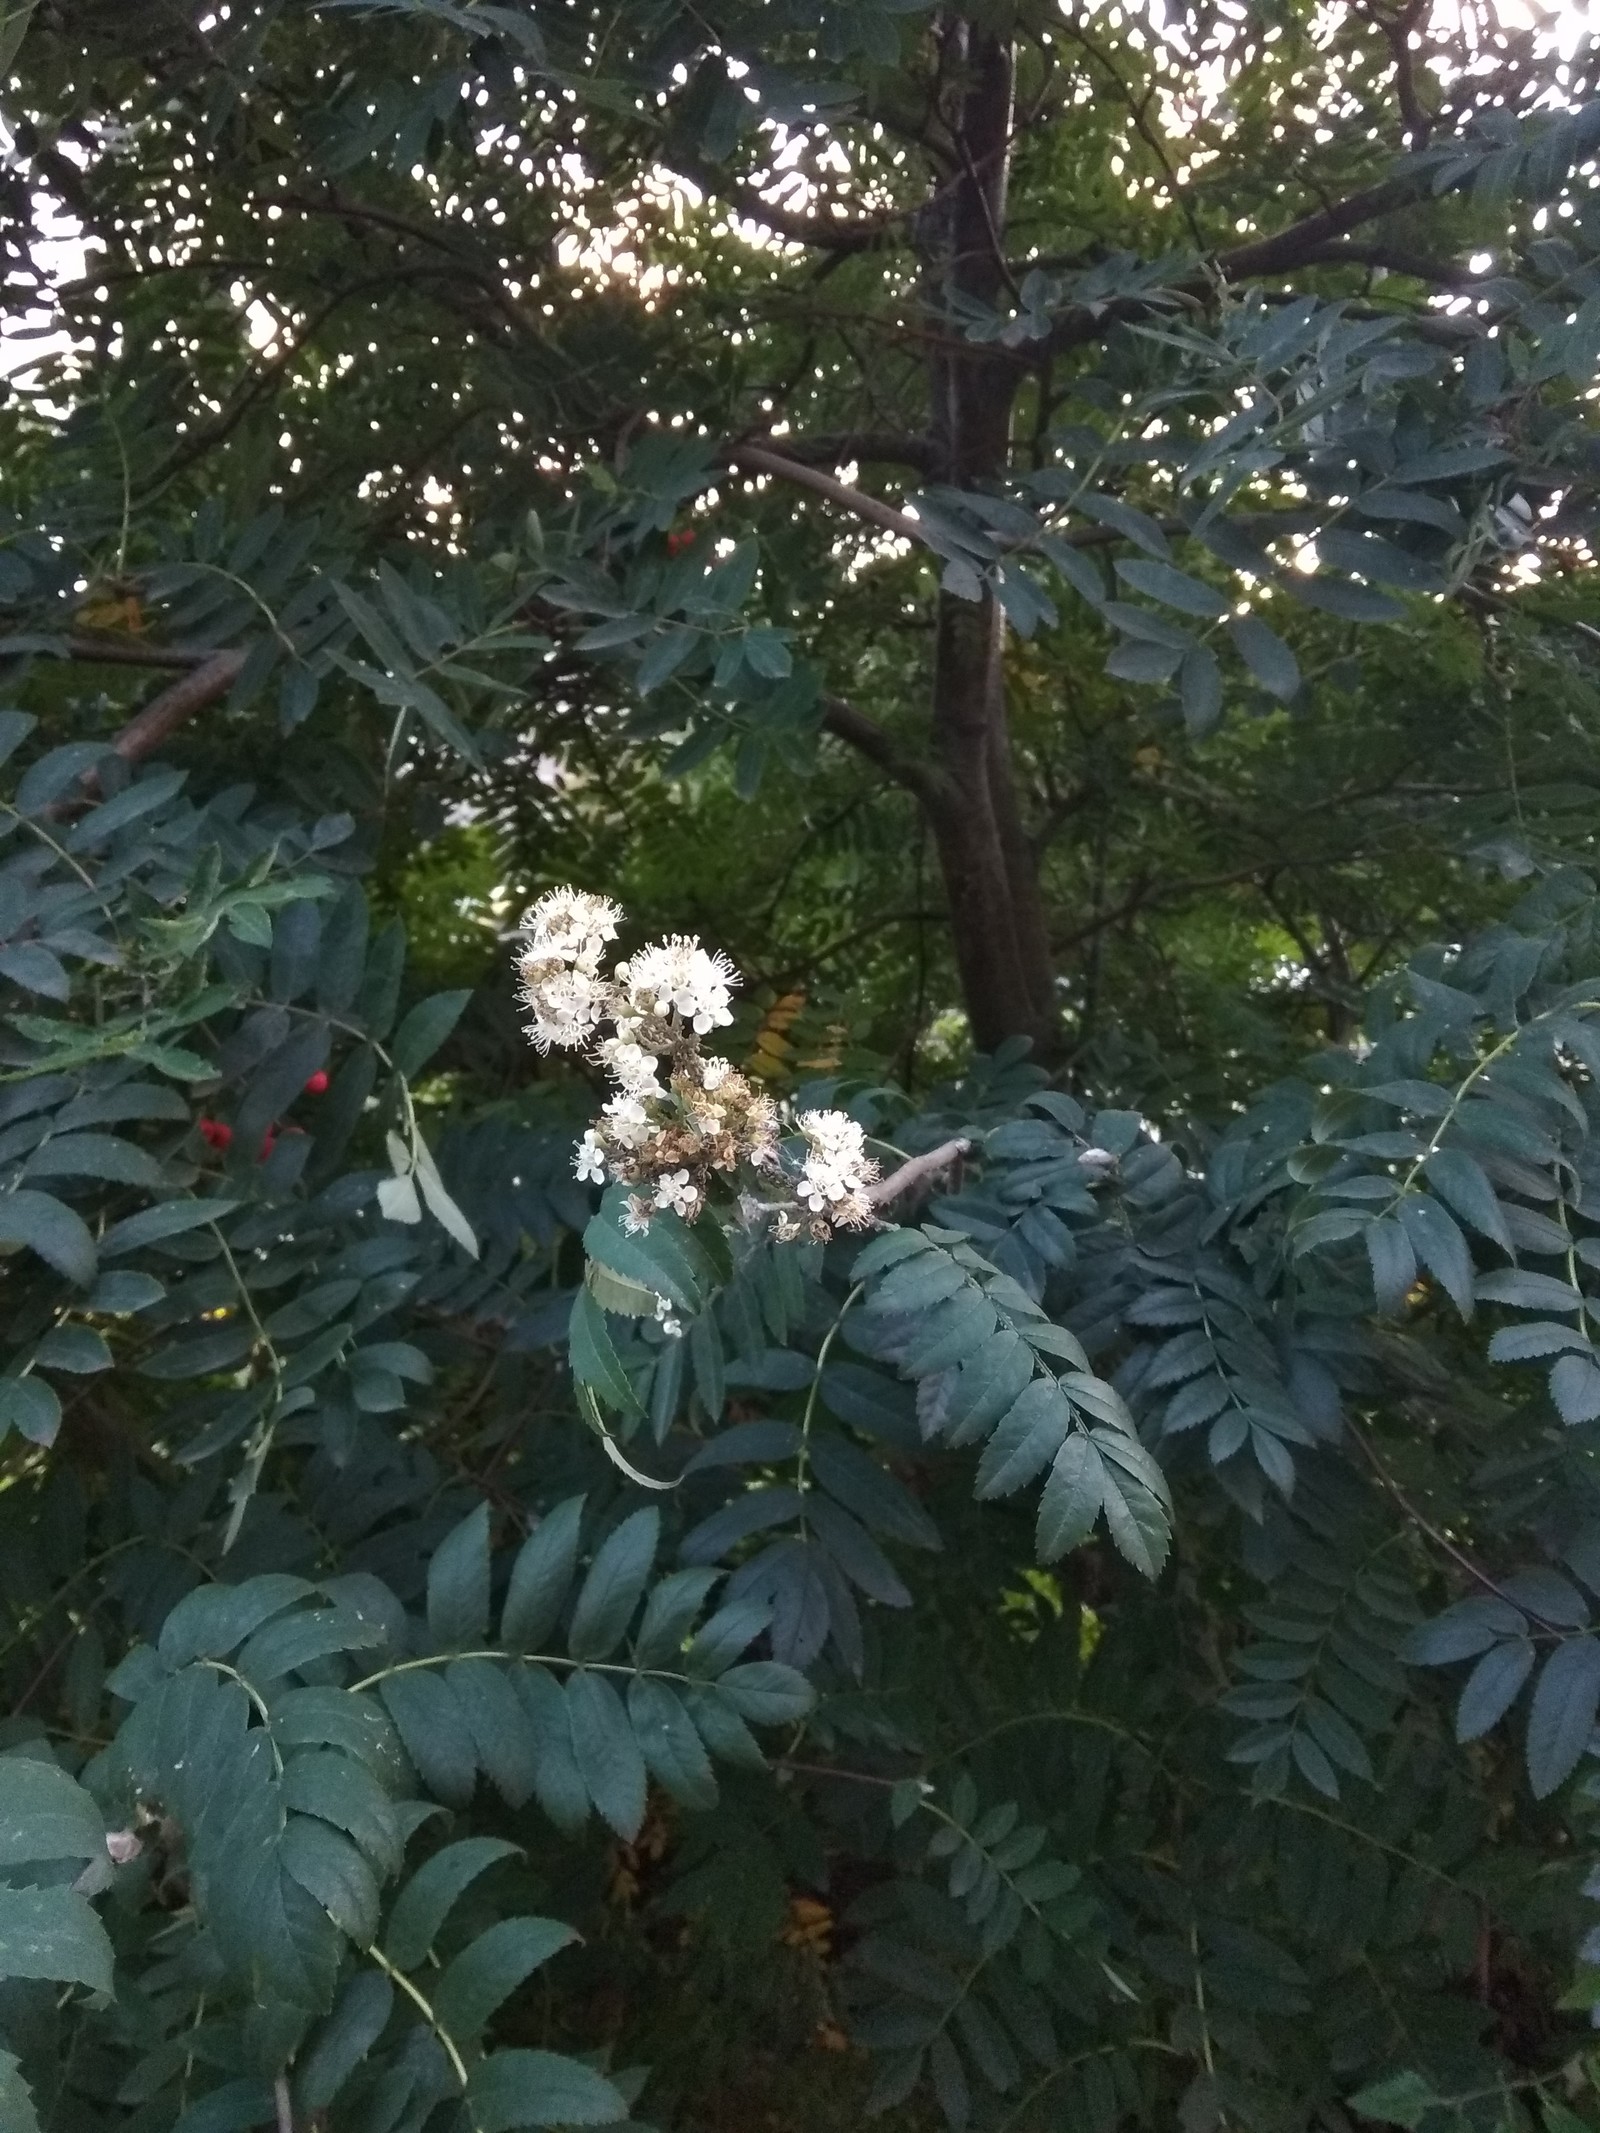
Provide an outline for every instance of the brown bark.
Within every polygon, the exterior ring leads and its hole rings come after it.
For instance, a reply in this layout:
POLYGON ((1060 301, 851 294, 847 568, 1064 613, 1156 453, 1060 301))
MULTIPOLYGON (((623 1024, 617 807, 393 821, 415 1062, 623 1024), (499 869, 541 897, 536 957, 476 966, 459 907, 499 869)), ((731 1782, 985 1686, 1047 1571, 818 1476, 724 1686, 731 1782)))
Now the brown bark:
MULTIPOLYGON (((932 685, 931 743, 939 785, 926 799, 949 901, 955 954, 975 1043, 986 1051, 1014 1035, 1027 1035, 1047 1060, 1060 1048, 1053 971, 1033 849, 1025 832, 1015 786, 1004 676, 1004 614, 990 592, 976 602, 944 590, 939 594, 932 685)), ((922 219, 924 274, 934 301, 950 290, 991 307, 1002 299, 1008 279, 1003 252, 1014 85, 1012 50, 1007 40, 948 14, 940 24, 943 70, 959 84, 946 120, 957 171, 922 219)), ((958 486, 998 482, 1006 470, 1018 373, 982 345, 950 340, 932 358, 933 434, 943 479, 958 486)))

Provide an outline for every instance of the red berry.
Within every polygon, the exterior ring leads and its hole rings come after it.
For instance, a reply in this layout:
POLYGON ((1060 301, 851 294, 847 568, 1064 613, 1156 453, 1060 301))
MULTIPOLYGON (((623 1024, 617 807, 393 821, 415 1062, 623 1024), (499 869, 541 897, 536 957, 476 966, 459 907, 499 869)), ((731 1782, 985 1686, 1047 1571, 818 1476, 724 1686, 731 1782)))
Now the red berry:
POLYGON ((224 1152, 232 1142, 232 1128, 228 1124, 202 1115, 198 1121, 198 1129, 202 1137, 211 1148, 224 1152))
POLYGON ((314 1095, 321 1095, 329 1088, 329 1076, 325 1070, 318 1070, 310 1076, 304 1085, 305 1092, 314 1095))
POLYGON ((276 1138, 276 1133, 274 1128, 269 1127, 264 1134, 257 1159, 258 1163, 264 1163, 271 1155, 275 1146, 276 1138))
POLYGON ((696 537, 696 532, 693 528, 676 530, 668 533, 666 543, 669 555, 675 557, 694 544, 696 537))

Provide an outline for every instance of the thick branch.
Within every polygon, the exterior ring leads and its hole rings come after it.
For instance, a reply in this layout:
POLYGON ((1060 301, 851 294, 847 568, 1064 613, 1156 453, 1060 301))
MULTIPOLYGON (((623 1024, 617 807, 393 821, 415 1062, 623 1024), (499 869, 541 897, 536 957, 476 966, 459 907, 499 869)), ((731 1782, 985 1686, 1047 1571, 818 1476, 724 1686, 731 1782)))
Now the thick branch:
POLYGON ((116 736, 111 744, 115 753, 131 764, 137 764, 158 750, 180 726, 227 695, 244 667, 246 655, 238 650, 223 650, 208 654, 204 662, 157 694, 116 736))
MULTIPOLYGON (((1204 302, 1211 294, 1217 280, 1236 282, 1280 275, 1316 262, 1349 233, 1409 203, 1416 195, 1419 179, 1407 174, 1368 188, 1268 235, 1212 256, 1207 269, 1180 286, 1182 293, 1204 302)), ((1098 307, 1073 307, 1062 316, 1039 350, 1044 357, 1104 339, 1115 324, 1149 315, 1150 305, 1145 299, 1131 298, 1098 307)))
POLYGON ((905 220, 905 210, 869 222, 794 213, 765 199, 757 187, 728 180, 712 166, 680 155, 668 158, 674 171, 707 196, 719 199, 742 219, 759 224, 785 240, 842 256, 869 250, 892 240, 894 225, 905 220))
POLYGON ((968 1138, 954 1138, 919 1156, 910 1159, 889 1175, 867 1188, 865 1196, 872 1206, 880 1209, 891 1204, 923 1182, 950 1170, 970 1151, 972 1144, 968 1138))
POLYGON ((883 726, 845 700, 833 696, 823 700, 823 729, 842 739, 882 770, 889 779, 915 794, 923 803, 931 805, 943 797, 943 785, 936 772, 927 764, 903 753, 895 738, 883 726))
POLYGON ((1309 263, 1312 255, 1351 232, 1411 202, 1421 180, 1409 175, 1384 181, 1306 217, 1269 236, 1252 240, 1215 257, 1215 270, 1231 281, 1275 274, 1309 263))
POLYGON ((1309 266, 1332 266, 1349 265, 1380 269, 1406 277, 1450 288, 1468 288, 1484 278, 1459 260, 1442 259, 1413 252, 1399 245, 1342 241, 1330 244, 1308 254, 1302 264, 1309 266))
POLYGON ((101 638, 82 636, 54 639, 26 636, 20 639, 0 638, 0 659, 34 655, 64 657, 85 663, 183 670, 199 667, 217 656, 214 648, 162 646, 144 643, 134 638, 101 638))
POLYGON ((786 436, 781 439, 781 457, 813 468, 858 463, 907 466, 930 477, 938 472, 937 454, 931 439, 921 435, 886 430, 825 433, 809 436, 786 436))

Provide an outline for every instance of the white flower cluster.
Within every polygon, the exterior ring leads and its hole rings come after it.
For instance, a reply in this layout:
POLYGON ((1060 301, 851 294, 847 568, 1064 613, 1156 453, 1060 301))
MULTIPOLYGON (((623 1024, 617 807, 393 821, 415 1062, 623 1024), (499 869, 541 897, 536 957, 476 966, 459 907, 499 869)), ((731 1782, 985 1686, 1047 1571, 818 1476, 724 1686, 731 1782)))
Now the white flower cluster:
POLYGON ((525 945, 519 959, 522 1000, 530 1011, 529 1034, 540 1051, 581 1046, 591 1040, 609 1008, 609 988, 598 972, 607 942, 616 938, 621 912, 610 900, 568 887, 547 892, 521 921, 525 945))
POLYGON ((777 1206, 778 1234, 826 1237, 834 1228, 867 1226, 874 1218, 867 1190, 878 1169, 865 1152, 862 1129, 840 1111, 809 1111, 797 1120, 808 1151, 793 1186, 810 1222, 792 1221, 772 1189, 787 1182, 780 1150, 780 1121, 775 1103, 724 1059, 701 1054, 700 1039, 732 1021, 731 998, 738 975, 724 956, 703 949, 695 936, 673 936, 603 970, 607 944, 616 939, 623 913, 607 898, 564 886, 542 896, 524 918, 518 966, 529 1034, 539 1049, 582 1049, 605 1071, 615 1090, 577 1147, 574 1168, 582 1183, 623 1183, 632 1188, 622 1218, 626 1228, 640 1233, 661 1210, 692 1222, 702 1213, 717 1179, 731 1204, 753 1172, 767 1183, 757 1202, 777 1206))
POLYGON ((825 1215, 835 1227, 853 1228, 867 1225, 873 1218, 867 1189, 878 1176, 878 1164, 866 1154, 862 1127, 839 1110, 801 1112, 797 1121, 808 1147, 798 1186, 798 1197, 813 1215, 825 1215))
POLYGON ((617 1024, 625 1036, 639 1019, 677 1014, 699 1035, 732 1022, 731 993, 739 978, 726 957, 703 950, 696 937, 674 936, 617 966, 615 976, 627 999, 617 1024))

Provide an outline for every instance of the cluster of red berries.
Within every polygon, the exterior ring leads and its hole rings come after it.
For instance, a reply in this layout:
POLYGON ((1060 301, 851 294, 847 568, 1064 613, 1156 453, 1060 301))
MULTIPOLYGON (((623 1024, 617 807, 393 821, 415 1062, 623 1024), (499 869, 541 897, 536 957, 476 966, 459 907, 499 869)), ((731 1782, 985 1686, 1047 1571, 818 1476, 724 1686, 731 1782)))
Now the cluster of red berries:
MULTIPOLYGON (((203 1115, 197 1120, 197 1129, 203 1141, 216 1152, 225 1153, 232 1144, 233 1127, 223 1121, 203 1115)), ((302 1128, 276 1124, 266 1129, 257 1158, 258 1162, 265 1162, 274 1150, 279 1133, 294 1134, 302 1132, 302 1128)), ((305 1094, 322 1095, 329 1088, 329 1076, 325 1070, 317 1070, 304 1084, 305 1094)))
POLYGON ((666 537, 666 545, 669 556, 674 558, 693 545, 697 537, 696 530, 692 528, 669 531, 666 537))

